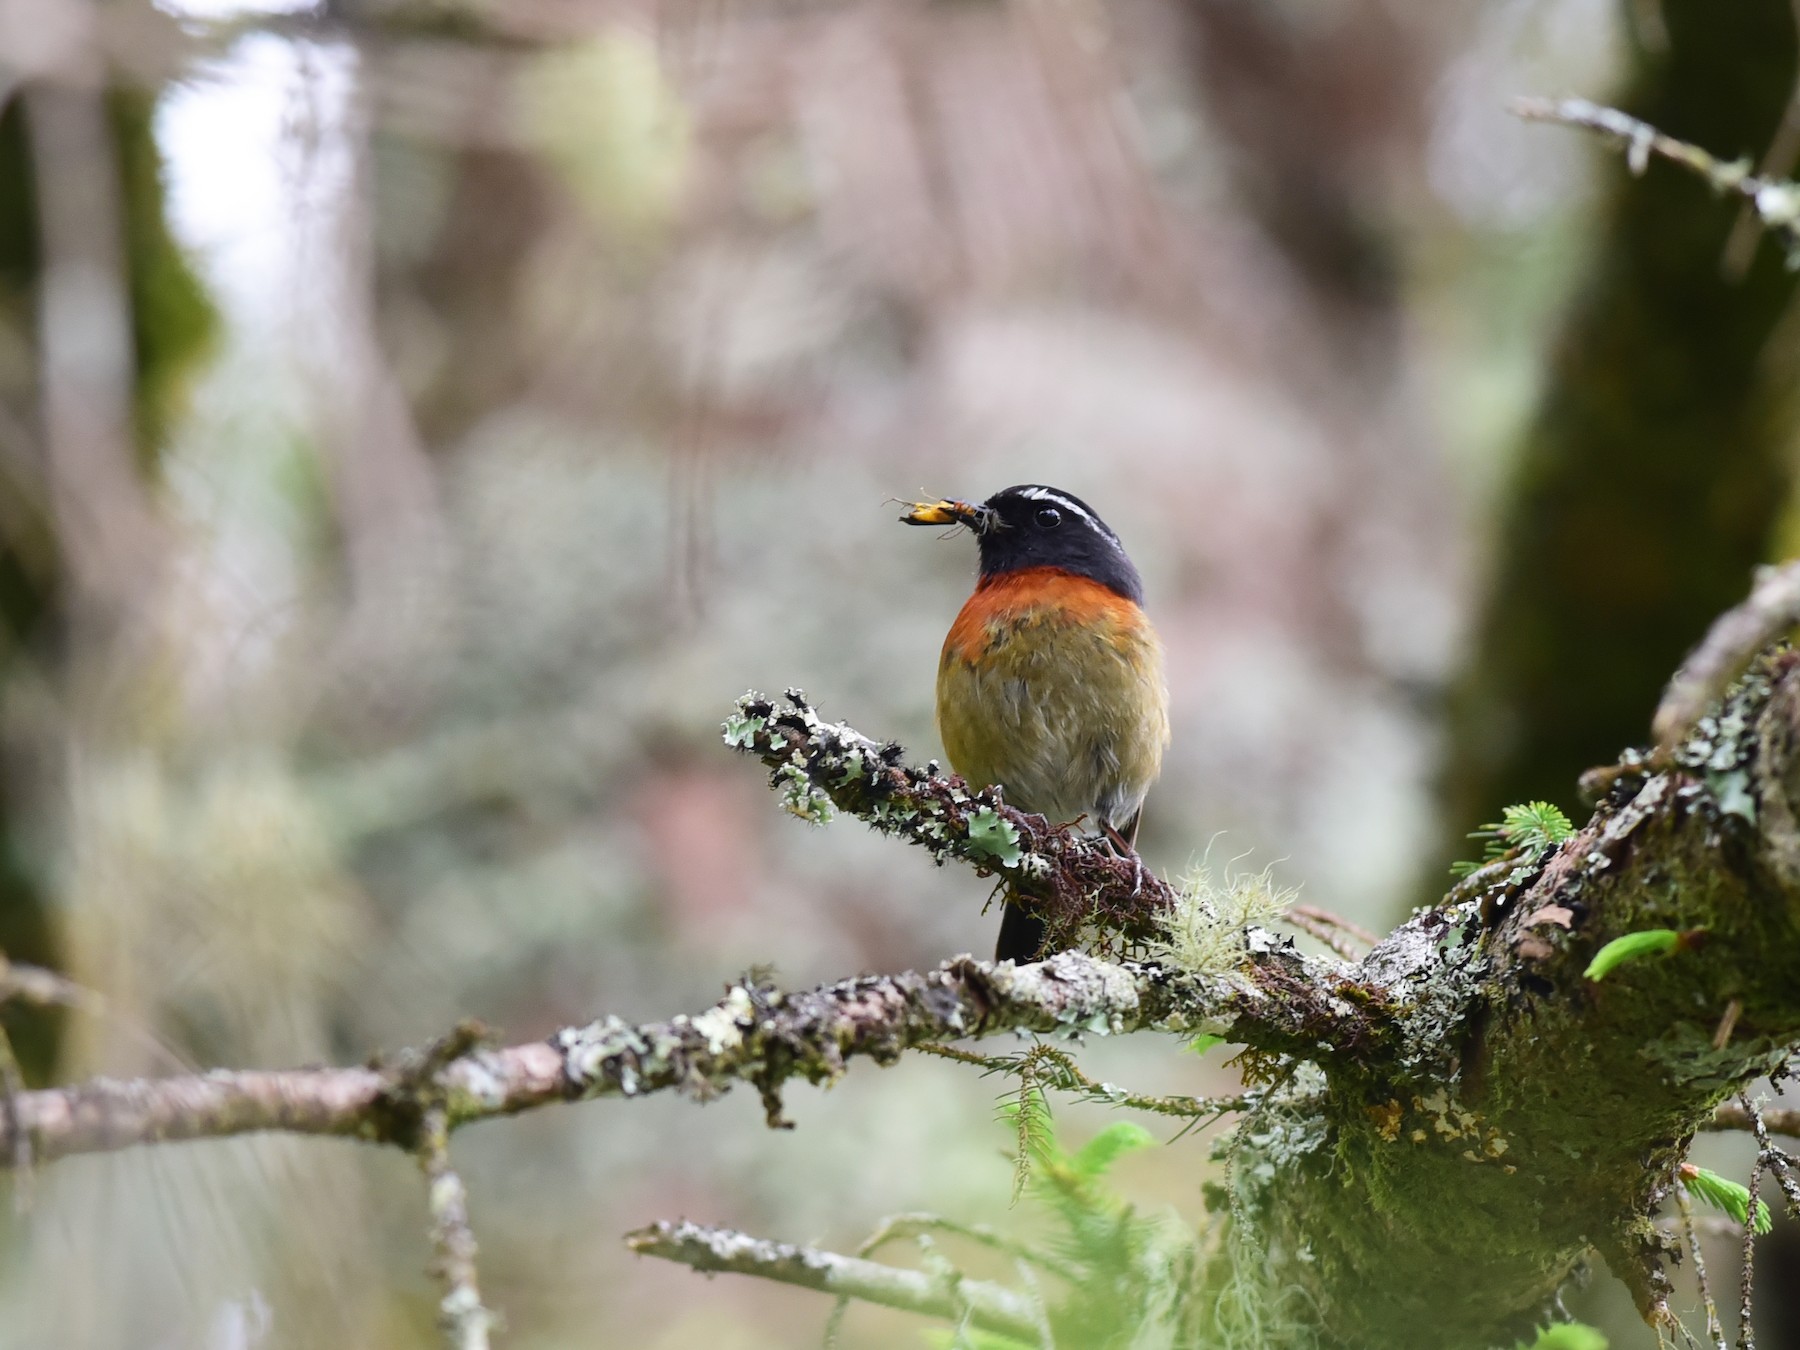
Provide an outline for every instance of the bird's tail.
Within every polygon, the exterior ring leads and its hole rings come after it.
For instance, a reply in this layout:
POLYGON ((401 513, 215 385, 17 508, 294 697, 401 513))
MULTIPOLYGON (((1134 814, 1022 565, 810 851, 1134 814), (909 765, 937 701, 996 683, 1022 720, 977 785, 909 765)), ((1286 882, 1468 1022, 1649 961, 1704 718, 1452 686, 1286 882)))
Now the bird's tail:
POLYGON ((1007 902, 1003 907, 1003 915, 994 959, 1000 961, 1011 960, 1022 965, 1037 960, 1045 943, 1046 927, 1042 919, 1020 907, 1007 902))

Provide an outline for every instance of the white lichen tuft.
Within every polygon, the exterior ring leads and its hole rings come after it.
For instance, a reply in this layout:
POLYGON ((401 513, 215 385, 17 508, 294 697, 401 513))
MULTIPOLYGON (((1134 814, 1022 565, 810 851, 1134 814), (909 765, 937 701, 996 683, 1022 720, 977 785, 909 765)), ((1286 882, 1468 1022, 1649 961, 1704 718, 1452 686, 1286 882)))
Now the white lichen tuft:
POLYGON ((1221 975, 1239 967, 1248 949, 1248 935, 1254 925, 1280 917, 1299 897, 1296 889, 1277 885, 1268 867, 1255 871, 1216 868, 1205 860, 1178 885, 1176 903, 1168 918, 1165 938, 1149 944, 1152 958, 1192 974, 1221 975))

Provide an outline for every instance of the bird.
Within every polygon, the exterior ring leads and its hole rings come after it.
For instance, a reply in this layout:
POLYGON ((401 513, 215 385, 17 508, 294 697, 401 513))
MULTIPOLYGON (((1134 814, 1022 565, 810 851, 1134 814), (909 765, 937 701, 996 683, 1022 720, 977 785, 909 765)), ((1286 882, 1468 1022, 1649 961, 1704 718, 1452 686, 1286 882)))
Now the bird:
MULTIPOLYGON (((1136 863, 1135 838, 1145 797, 1160 771, 1170 734, 1163 648, 1142 606, 1143 583, 1117 535, 1086 502, 1066 491, 1035 483, 1005 488, 977 504, 959 500, 904 503, 906 524, 966 526, 979 546, 979 577, 944 639, 936 679, 936 723, 952 770, 973 787, 998 785, 1009 804, 1059 824, 1079 821, 1136 863)), ((1045 921, 1009 902, 1004 906, 995 959, 1026 963, 1047 955, 1045 921)))

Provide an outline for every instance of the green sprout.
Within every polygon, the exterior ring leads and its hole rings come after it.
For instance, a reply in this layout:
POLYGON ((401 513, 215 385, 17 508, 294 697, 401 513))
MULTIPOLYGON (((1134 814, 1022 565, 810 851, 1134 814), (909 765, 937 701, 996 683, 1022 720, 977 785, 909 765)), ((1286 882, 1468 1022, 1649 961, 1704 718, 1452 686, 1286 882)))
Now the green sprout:
POLYGON ((1596 953, 1585 972, 1586 978, 1597 982, 1619 966, 1648 956, 1672 954, 1682 946, 1683 935, 1675 930, 1658 928, 1626 934, 1607 943, 1596 953))
POLYGON ((1540 1329, 1535 1339, 1527 1346, 1524 1342, 1519 1343, 1518 1350, 1607 1350, 1609 1342, 1603 1334, 1593 1327, 1581 1323, 1570 1322, 1551 1325, 1540 1329))
MULTIPOLYGON (((1684 1186, 1692 1196, 1728 1215, 1741 1225, 1749 1222, 1750 1193, 1747 1187, 1692 1163, 1682 1163, 1678 1169, 1678 1174, 1684 1186)), ((1765 1234, 1771 1230, 1772 1220, 1768 1205, 1759 1199, 1756 1203, 1756 1214, 1753 1230, 1756 1234, 1765 1234)))
POLYGON ((1504 807, 1501 822, 1488 824, 1470 833, 1469 838, 1484 841, 1483 856, 1477 861, 1455 863, 1452 868, 1453 876, 1464 877, 1485 866, 1515 853, 1523 854, 1523 863, 1534 864, 1547 852, 1574 837, 1575 829, 1569 817, 1553 804, 1541 800, 1504 807))

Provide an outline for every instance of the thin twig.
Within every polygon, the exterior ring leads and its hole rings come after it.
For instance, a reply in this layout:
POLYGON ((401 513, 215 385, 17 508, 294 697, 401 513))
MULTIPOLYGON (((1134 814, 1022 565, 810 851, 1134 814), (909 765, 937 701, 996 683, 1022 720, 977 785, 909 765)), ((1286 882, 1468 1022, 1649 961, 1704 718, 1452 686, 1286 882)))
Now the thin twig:
POLYGON ((1754 1243, 1756 1235, 1761 1166, 1751 1168, 1748 1185, 1749 1197, 1743 1229, 1741 1256, 1739 1330, 1737 1350, 1754 1350, 1754 1334, 1752 1320, 1752 1300, 1754 1276, 1754 1243))
POLYGON ((1750 596, 1717 619, 1671 680, 1653 718, 1652 729, 1660 748, 1669 749, 1685 737, 1758 653, 1800 623, 1800 561, 1758 569, 1750 596))
POLYGON ((1791 1111, 1765 1112, 1746 1095, 1740 1098, 1740 1109, 1747 1117, 1758 1146, 1758 1167, 1767 1169, 1774 1178, 1783 1194, 1789 1217, 1800 1223, 1800 1185, 1793 1176, 1796 1167, 1794 1159, 1770 1142, 1768 1118, 1778 1114, 1788 1116, 1799 1114, 1791 1111))
POLYGON ((1742 1000, 1734 997, 1728 1003, 1716 1028, 1711 1044, 1715 1051, 1723 1050, 1729 1041, 1743 1010, 1742 1000))
POLYGON ((1377 937, 1354 923, 1330 912, 1306 904, 1294 904, 1281 916, 1283 921, 1320 941, 1336 954, 1352 963, 1358 962, 1380 941, 1377 937))
POLYGON ((1753 1113, 1738 1103, 1723 1103, 1715 1109, 1714 1115, 1703 1127, 1713 1131, 1742 1130, 1762 1130, 1764 1139, 1768 1133, 1800 1138, 1800 1109, 1780 1108, 1757 1108, 1753 1113))
POLYGON ((22 1071, 10 1038, 4 1028, 0 1026, 0 1114, 12 1143, 10 1166, 14 1174, 14 1210, 23 1214, 30 1206, 32 1196, 33 1156, 29 1132, 22 1128, 20 1101, 25 1089, 22 1071))
POLYGON ((729 1272, 754 1276, 957 1322, 966 1316, 972 1324, 1037 1346, 1039 1317, 1026 1298, 1000 1284, 900 1268, 878 1262, 756 1238, 740 1232, 679 1221, 658 1223, 627 1235, 627 1245, 635 1252, 681 1263, 704 1272, 729 1272))
POLYGON ((1297 913, 1327 925, 1342 932, 1368 948, 1378 945, 1380 938, 1369 930, 1333 912, 1305 904, 1297 904, 1291 908, 1290 913, 1297 913))
POLYGON ((921 1052, 982 1068, 986 1074, 1019 1074, 1026 1056, 1036 1054, 1056 1065, 1057 1073, 1047 1076, 1040 1070, 1036 1081, 1078 1096, 1080 1100, 1108 1105, 1125 1106, 1161 1115, 1206 1120, 1245 1108, 1246 1098, 1240 1095, 1212 1099, 1178 1094, 1154 1095, 1133 1093, 1112 1084, 1099 1082, 1084 1074, 1066 1053, 1051 1046, 1039 1046, 1015 1056, 987 1056, 945 1045, 927 1044, 916 1047, 921 1052))
MULTIPOLYGON (((1763 178, 1783 178, 1790 175, 1800 154, 1800 78, 1797 78, 1784 108, 1781 120, 1757 167, 1758 175, 1763 178)), ((1740 210, 1726 243, 1721 260, 1721 272, 1729 281, 1739 281, 1748 272, 1762 234, 1761 225, 1751 205, 1745 204, 1740 210)), ((1800 0, 1792 0, 1790 11, 1796 33, 1800 35, 1800 0)))
MULTIPOLYGON (((0 1122, 11 1142, 9 1165, 14 1174, 13 1204, 19 1214, 29 1209, 32 1197, 33 1153, 31 1135, 23 1126, 21 1102, 25 1089, 23 1073, 9 1034, 0 1026, 0 1122)), ((0 952, 0 1006, 13 1001, 36 1007, 84 1007, 98 1009, 102 1002, 83 987, 48 968, 12 961, 0 952)))
POLYGON ((495 1315, 483 1305, 478 1286, 476 1263, 477 1246, 469 1220, 466 1189, 460 1177, 451 1166, 448 1151, 449 1124, 446 1112, 440 1105, 426 1109, 420 1125, 417 1157, 427 1182, 434 1272, 445 1290, 439 1304, 439 1322, 448 1350, 487 1350, 495 1315))
POLYGON ((1621 111, 1583 99, 1518 98, 1509 106, 1512 112, 1523 119, 1549 122, 1596 131, 1625 144, 1629 169, 1636 175, 1644 172, 1652 155, 1659 156, 1701 175, 1719 191, 1737 194, 1749 200, 1767 225, 1790 228, 1800 216, 1800 202, 1792 209, 1776 209, 1773 201, 1767 208, 1756 200, 1760 191, 1784 185, 1763 180, 1750 173, 1749 160, 1722 161, 1703 148, 1667 135, 1650 124, 1621 111))
POLYGON ((1706 1316, 1707 1333, 1714 1350, 1728 1350, 1716 1303, 1711 1293, 1701 1246, 1695 1224, 1691 1201, 1685 1186, 1677 1185, 1674 1190, 1682 1228, 1695 1274, 1702 1305, 1706 1316))
POLYGON ((1008 1237, 985 1225, 968 1224, 927 1213, 908 1213, 888 1217, 857 1249, 855 1255, 869 1259, 888 1243, 930 1232, 941 1232, 966 1239, 979 1245, 1041 1268, 1067 1281, 1078 1282, 1082 1277, 1081 1270, 1055 1256, 1008 1237))
POLYGON ((19 1002, 38 1007, 65 1007, 100 1012, 105 1004, 100 996, 55 971, 45 967, 12 961, 0 952, 0 1003, 19 1002))

